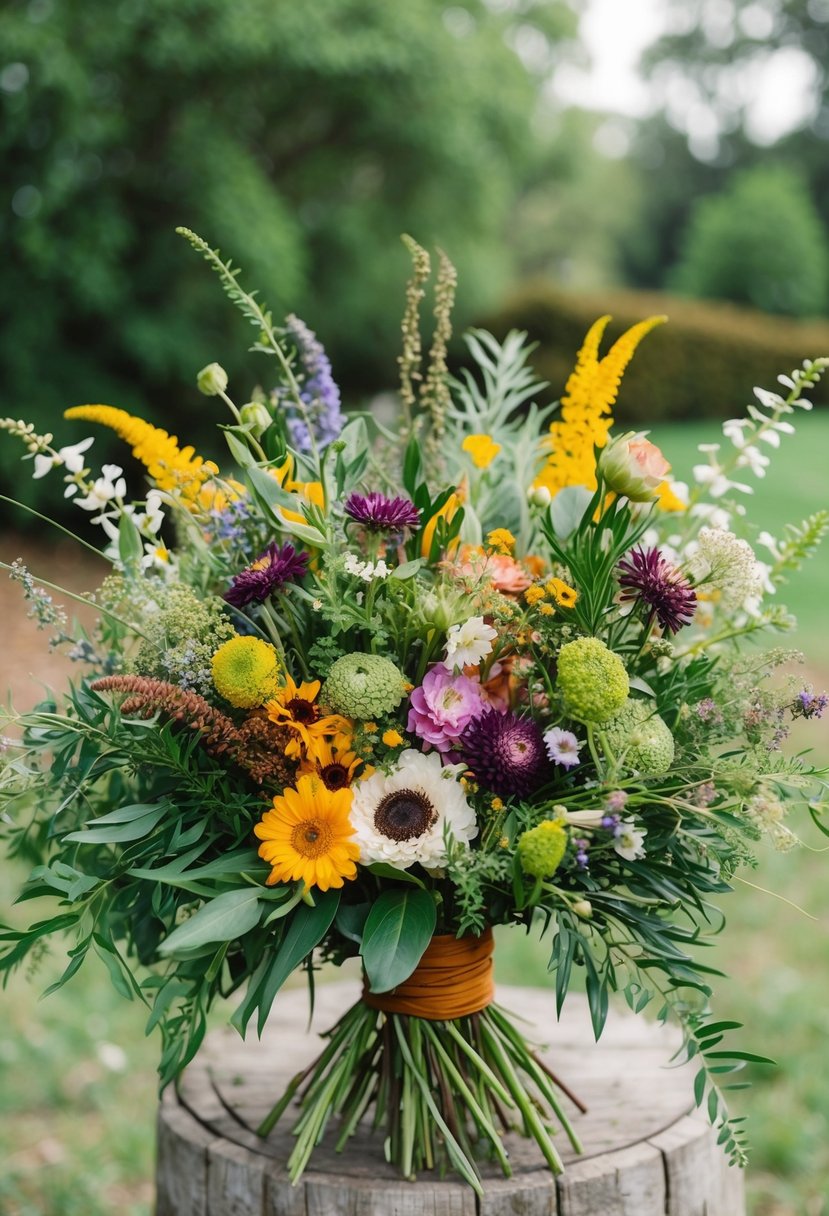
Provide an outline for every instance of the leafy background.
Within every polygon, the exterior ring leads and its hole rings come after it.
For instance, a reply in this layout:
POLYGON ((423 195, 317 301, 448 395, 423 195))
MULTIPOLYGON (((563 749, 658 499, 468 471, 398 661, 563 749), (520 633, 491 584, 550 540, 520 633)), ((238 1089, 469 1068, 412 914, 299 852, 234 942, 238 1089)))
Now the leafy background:
MULTIPOLYGON (((214 358, 227 366, 239 397, 252 388, 258 369, 244 354, 246 334, 204 268, 172 231, 179 222, 199 230, 244 269, 278 314, 295 309, 321 334, 350 404, 392 388, 405 262, 399 232, 445 247, 461 269, 458 323, 483 322, 499 333, 517 324, 537 339, 536 365, 557 396, 584 330, 598 312, 613 311, 618 328, 654 310, 673 318, 643 345, 622 390, 620 418, 648 423, 678 470, 688 472, 695 444, 744 407, 749 390, 808 355, 829 354, 829 3, 814 0, 660 0, 664 34, 647 49, 641 68, 650 104, 641 118, 564 105, 555 82, 588 54, 579 21, 599 0, 408 0, 324 0, 298 7, 257 0, 10 0, 0 10, 0 313, 0 412, 29 417, 67 442, 78 436, 59 412, 81 401, 109 401, 161 423, 210 454, 215 416, 194 388, 195 371, 214 358), (786 53, 811 99, 798 122, 771 144, 751 119, 768 61, 786 53)), ((59 963, 46 958, 30 985, 20 976, 3 998, 0 1211, 23 1216, 150 1212, 156 1044, 143 1040, 141 1011, 122 1001, 92 963, 62 996, 36 1002, 59 963)), ((756 882, 810 909, 815 923, 773 897, 742 888, 731 900, 731 926, 716 952, 733 979, 720 987, 719 1009, 746 1022, 747 1045, 780 1058, 779 1069, 758 1071, 748 1100, 755 1151, 749 1182, 752 1216, 827 1216, 829 1188, 825 859, 805 849, 792 857, 765 856, 756 882)), ((777 454, 752 518, 774 531, 824 504, 829 432, 824 402, 777 454)), ((11 585, 1 585, 0 612, 8 630, 0 674, 22 707, 38 696, 28 676, 55 683, 68 668, 46 654, 11 585)), ((789 597, 816 685, 829 683, 824 637, 829 565, 824 554, 792 582, 789 597)), ((92 586, 96 572, 15 515, 0 522, 2 557, 25 556, 36 571, 77 588, 92 586)), ((20 477, 19 452, 6 437, 0 443, 0 475, 19 497, 58 512, 54 486, 20 477)), ((498 946, 501 978, 544 978, 544 957, 515 935, 498 946)), ((812 723, 802 742, 829 760, 826 723, 812 723)), ((18 875, 2 870, 2 903, 8 906, 18 875)), ((94 451, 125 454, 99 436, 94 451)))

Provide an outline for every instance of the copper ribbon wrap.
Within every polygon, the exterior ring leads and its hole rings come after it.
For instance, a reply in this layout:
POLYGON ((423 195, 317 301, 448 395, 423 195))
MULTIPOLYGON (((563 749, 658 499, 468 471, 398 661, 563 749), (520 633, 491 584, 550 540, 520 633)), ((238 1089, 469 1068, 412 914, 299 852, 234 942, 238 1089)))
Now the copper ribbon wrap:
POLYGON ((412 975, 395 989, 381 993, 371 993, 364 982, 363 1001, 369 1006, 387 1013, 404 1014, 432 1021, 452 1020, 480 1011, 490 1004, 494 998, 493 959, 494 944, 492 930, 488 927, 480 937, 464 937, 459 939, 450 935, 434 936, 412 975))

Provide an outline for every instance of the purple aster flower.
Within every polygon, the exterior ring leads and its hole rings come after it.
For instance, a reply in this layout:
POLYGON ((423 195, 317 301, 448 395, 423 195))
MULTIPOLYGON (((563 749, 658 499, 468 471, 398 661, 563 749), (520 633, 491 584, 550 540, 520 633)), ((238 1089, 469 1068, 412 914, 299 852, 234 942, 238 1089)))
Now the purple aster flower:
POLYGON ((796 697, 790 708, 793 718, 802 717, 808 719, 822 717, 829 704, 829 694, 825 693, 816 694, 808 689, 803 689, 796 697))
POLYGON ((313 450, 308 421, 318 445, 323 448, 338 438, 344 423, 339 389, 333 378, 330 360, 314 332, 299 318, 292 314, 285 319, 285 331, 295 344, 301 367, 300 380, 300 396, 306 407, 308 420, 299 413, 284 389, 275 389, 275 395, 285 406, 287 413, 287 423, 292 445, 304 454, 313 450))
POLYGON ((438 663, 427 673, 422 684, 411 693, 407 729, 423 740, 428 751, 432 746, 443 752, 448 751, 457 741, 473 719, 483 713, 486 706, 479 683, 463 675, 454 675, 444 666, 438 663))
POLYGON ((646 606, 648 624, 655 616, 663 629, 671 633, 677 633, 679 629, 691 623, 697 602, 696 593, 682 573, 665 558, 656 547, 646 550, 640 547, 632 549, 627 558, 618 562, 619 582, 622 601, 638 601, 646 606))
POLYGON ((261 556, 246 569, 234 577, 230 588, 225 594, 224 599, 234 607, 243 608, 253 602, 260 603, 282 588, 286 583, 296 581, 303 577, 307 570, 308 556, 305 552, 297 552, 289 542, 281 546, 276 542, 272 542, 261 556))
POLYGON ((345 502, 345 512, 353 520, 371 531, 384 532, 401 532, 405 528, 418 528, 420 521, 420 512, 409 499, 402 497, 389 498, 378 491, 363 495, 353 492, 345 502))
POLYGON ((471 722, 461 738, 461 746, 464 759, 481 785, 497 794, 525 796, 533 792, 541 783, 549 764, 541 731, 531 718, 522 718, 509 711, 502 714, 489 706, 485 712, 471 722))
POLYGON ((581 743, 573 733, 557 727, 551 727, 545 731, 543 737, 550 760, 566 769, 576 766, 580 763, 579 750, 581 743))

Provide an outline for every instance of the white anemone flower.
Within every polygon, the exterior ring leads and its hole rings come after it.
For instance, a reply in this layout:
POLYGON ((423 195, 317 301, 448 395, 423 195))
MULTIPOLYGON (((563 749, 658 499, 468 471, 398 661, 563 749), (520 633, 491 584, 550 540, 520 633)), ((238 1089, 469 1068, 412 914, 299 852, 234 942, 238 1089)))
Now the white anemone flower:
POLYGON ((445 653, 448 665, 456 670, 460 670, 467 666, 476 666, 492 651, 492 644, 497 636, 497 631, 485 622, 482 616, 474 616, 463 623, 451 626, 448 632, 445 653))
POLYGON ((409 748, 400 755, 394 768, 388 774, 379 770, 352 787, 353 795, 350 816, 363 865, 381 861, 402 870, 418 863, 427 869, 439 869, 447 862, 446 837, 465 845, 476 837, 478 830, 474 810, 467 801, 464 790, 458 779, 462 766, 443 766, 437 752, 424 754, 409 748))

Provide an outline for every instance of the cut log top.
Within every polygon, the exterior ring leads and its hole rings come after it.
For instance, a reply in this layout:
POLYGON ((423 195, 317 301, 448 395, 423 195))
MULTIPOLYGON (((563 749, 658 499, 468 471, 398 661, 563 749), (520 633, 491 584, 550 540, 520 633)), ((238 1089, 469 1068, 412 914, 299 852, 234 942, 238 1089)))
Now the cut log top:
POLYGON ((341 981, 317 987, 313 1032, 307 1032, 308 998, 304 989, 285 992, 277 999, 261 1041, 243 1041, 229 1028, 213 1033, 181 1081, 178 1094, 168 1087, 159 1114, 157 1216, 745 1216, 741 1171, 728 1167, 705 1116, 692 1108, 693 1067, 666 1068, 677 1045, 677 1034, 629 1013, 612 1012, 600 1043, 594 1043, 585 1001, 576 995, 569 996, 560 1022, 556 1021, 553 994, 547 990, 500 987, 497 1003, 526 1022, 522 1028, 551 1068, 589 1108, 584 1116, 569 1108, 586 1152, 575 1155, 562 1135, 559 1147, 566 1166, 564 1176, 552 1178, 535 1144, 512 1134, 505 1139, 515 1175, 505 1180, 496 1165, 483 1164, 485 1194, 481 1200, 463 1182, 423 1175, 413 1184, 402 1179, 384 1160, 382 1137, 363 1128, 338 1155, 331 1135, 319 1146, 303 1179, 292 1187, 283 1167, 291 1149, 291 1108, 267 1140, 258 1139, 254 1131, 289 1082, 321 1050, 317 1033, 332 1024, 358 996, 356 985, 341 981))

